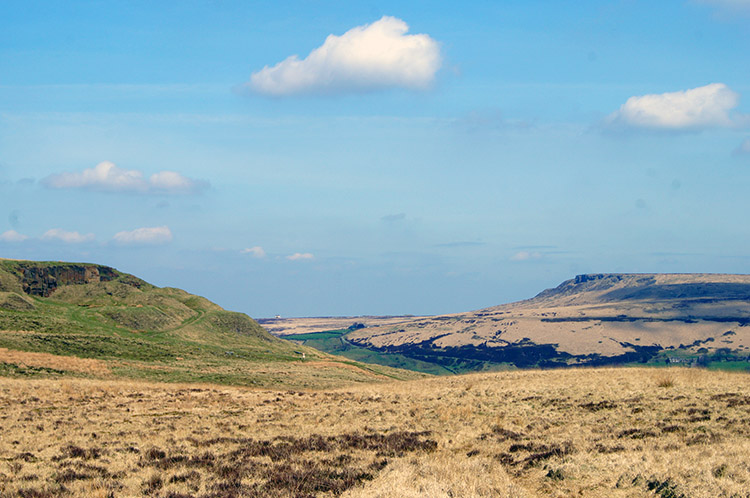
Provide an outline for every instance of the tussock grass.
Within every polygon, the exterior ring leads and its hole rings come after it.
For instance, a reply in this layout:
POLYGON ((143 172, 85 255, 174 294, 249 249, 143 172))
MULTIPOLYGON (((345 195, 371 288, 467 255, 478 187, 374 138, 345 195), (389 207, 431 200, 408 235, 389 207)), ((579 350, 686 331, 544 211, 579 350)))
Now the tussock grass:
POLYGON ((675 386, 676 381, 674 376, 669 373, 662 372, 656 379, 656 386, 663 388, 670 388, 675 386))
POLYGON ((748 374, 670 369, 671 387, 661 387, 652 369, 616 369, 509 372, 364 385, 318 391, 255 389, 193 384, 164 384, 76 379, 0 379, 0 497, 35 496, 83 497, 88 496, 219 497, 242 496, 295 497, 542 497, 747 497, 750 484, 750 380, 748 374))

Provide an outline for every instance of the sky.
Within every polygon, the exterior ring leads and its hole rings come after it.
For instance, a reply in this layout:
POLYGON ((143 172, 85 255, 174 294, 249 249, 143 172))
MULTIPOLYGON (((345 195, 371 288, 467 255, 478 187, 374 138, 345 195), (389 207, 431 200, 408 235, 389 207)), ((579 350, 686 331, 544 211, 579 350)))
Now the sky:
POLYGON ((134 274, 156 285, 179 287, 255 317, 457 313, 524 299, 583 272, 691 272, 750 273, 750 0, 401 2, 105 1, 4 1, 0 4, 0 257, 100 263, 134 274))

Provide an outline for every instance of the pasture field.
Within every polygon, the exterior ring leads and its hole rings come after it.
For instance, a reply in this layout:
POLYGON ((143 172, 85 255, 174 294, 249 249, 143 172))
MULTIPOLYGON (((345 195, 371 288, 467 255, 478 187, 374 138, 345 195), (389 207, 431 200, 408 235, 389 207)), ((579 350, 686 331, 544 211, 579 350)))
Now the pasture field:
POLYGON ((570 496, 691 498, 750 497, 750 391, 748 374, 691 369, 654 369, 622 368, 498 372, 375 384, 362 384, 328 390, 274 390, 204 384, 160 384, 118 380, 0 378, 0 497, 78 497, 91 496, 218 497, 245 496, 296 497, 329 496, 364 497, 426 496, 437 497, 507 496, 512 497, 570 496))

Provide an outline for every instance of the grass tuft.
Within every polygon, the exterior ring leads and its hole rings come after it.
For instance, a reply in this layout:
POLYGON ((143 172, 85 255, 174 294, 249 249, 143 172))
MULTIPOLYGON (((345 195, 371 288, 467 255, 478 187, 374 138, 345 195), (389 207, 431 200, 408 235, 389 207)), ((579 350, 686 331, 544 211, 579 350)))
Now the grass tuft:
POLYGON ((662 374, 657 378, 656 383, 657 387, 664 388, 671 388, 675 386, 676 382, 674 376, 669 374, 662 374))

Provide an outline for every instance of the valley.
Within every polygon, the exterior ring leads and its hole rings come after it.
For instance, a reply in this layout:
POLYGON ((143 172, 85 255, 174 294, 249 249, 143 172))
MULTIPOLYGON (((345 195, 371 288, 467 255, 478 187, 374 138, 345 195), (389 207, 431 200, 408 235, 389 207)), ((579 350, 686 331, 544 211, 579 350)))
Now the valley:
POLYGON ((271 335, 253 319, 176 288, 160 288, 112 268, 95 264, 1 260, 0 265, 0 418, 4 430, 0 442, 0 498, 153 496, 159 498, 457 497, 504 496, 519 498, 553 496, 696 498, 745 496, 750 482, 750 397, 746 372, 715 371, 694 366, 732 365, 743 371, 749 313, 746 276, 599 275, 578 277, 529 300, 463 314, 431 317, 359 317, 262 320, 263 324, 290 341, 271 335))
MULTIPOLYGON (((431 364, 432 374, 441 369, 451 373, 520 368, 549 368, 635 364, 667 365, 672 363, 744 370, 750 365, 750 276, 711 274, 594 274, 578 276, 527 300, 465 313, 425 317, 403 318, 397 323, 372 321, 365 327, 351 327, 340 334, 342 354, 358 355, 379 363, 393 355, 413 361, 415 365, 431 364)), ((274 332, 294 340, 297 323, 291 318, 289 328, 274 332)), ((334 351, 338 346, 329 342, 324 349, 334 351)), ((313 337, 300 335, 306 344, 313 337)), ((299 324, 306 324, 308 319, 299 319, 299 324)), ((346 320, 355 324, 357 317, 346 320)))

